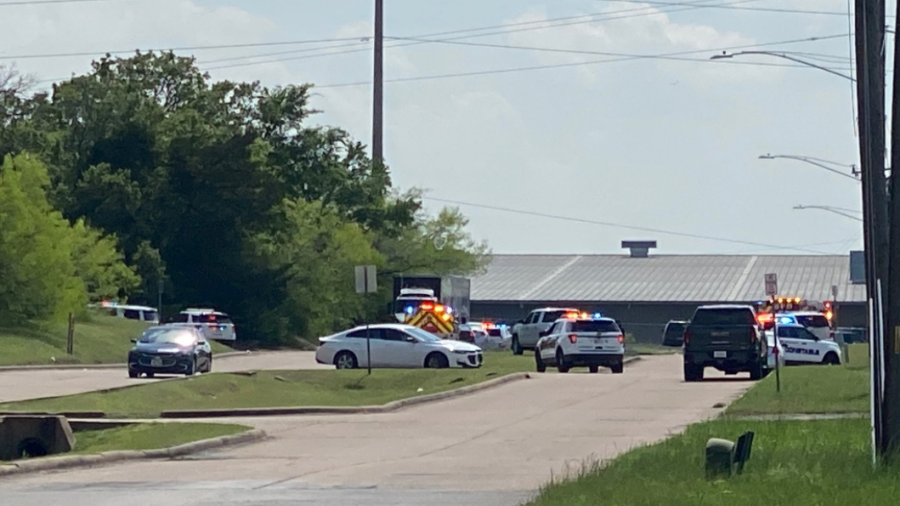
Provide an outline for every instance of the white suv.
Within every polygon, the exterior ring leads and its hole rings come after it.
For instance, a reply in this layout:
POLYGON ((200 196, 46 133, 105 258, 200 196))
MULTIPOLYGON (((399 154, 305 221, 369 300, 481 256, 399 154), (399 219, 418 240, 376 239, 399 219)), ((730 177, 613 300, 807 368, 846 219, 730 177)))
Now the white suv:
POLYGON ((208 339, 222 341, 236 341, 236 331, 233 322, 227 314, 210 309, 204 309, 190 308, 183 311, 176 317, 172 323, 182 323, 191 324, 202 331, 204 336, 208 339))
POLYGON ((545 372, 547 365, 555 365, 560 373, 567 373, 571 367, 587 366, 591 373, 597 373, 600 367, 609 367, 615 375, 623 373, 624 355, 624 334, 614 319, 600 317, 588 318, 577 317, 560 319, 543 335, 537 343, 535 351, 536 368, 538 372, 545 372))
POLYGON ((570 308, 540 308, 532 311, 526 319, 519 322, 513 327, 512 332, 511 349, 515 355, 522 355, 525 349, 534 349, 540 337, 540 333, 548 330, 558 319, 562 318, 568 314, 581 314, 579 310, 570 308))
POLYGON ((780 324, 784 319, 788 319, 788 323, 794 323, 802 325, 819 338, 825 340, 835 340, 834 334, 829 321, 823 313, 810 311, 804 312, 791 312, 778 315, 780 324))
MULTIPOLYGON (((842 361, 841 347, 834 341, 829 339, 821 339, 804 326, 796 323, 788 324, 783 324, 779 321, 778 328, 778 340, 783 350, 784 360, 788 365, 797 364, 808 364, 839 365, 842 361)), ((771 336, 772 331, 767 331, 767 337, 771 336)))

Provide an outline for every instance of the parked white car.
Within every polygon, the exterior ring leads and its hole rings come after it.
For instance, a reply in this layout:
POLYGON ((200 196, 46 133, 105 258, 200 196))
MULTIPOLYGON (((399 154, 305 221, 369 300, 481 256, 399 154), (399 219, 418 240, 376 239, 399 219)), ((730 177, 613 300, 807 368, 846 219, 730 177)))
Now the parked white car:
POLYGON ((548 365, 557 367, 559 372, 566 373, 573 367, 588 367, 591 373, 597 373, 600 367, 609 367, 614 374, 623 374, 624 358, 624 334, 614 319, 600 317, 588 318, 559 318, 548 331, 541 332, 542 336, 538 342, 535 351, 536 371, 545 372, 548 365))
POLYGON ((522 355, 525 349, 534 349, 540 337, 541 332, 545 332, 559 319, 564 317, 568 314, 581 315, 580 310, 569 308, 540 308, 532 311, 525 320, 520 321, 513 326, 511 348, 515 355, 522 355))
POLYGON ((361 326, 319 339, 319 346, 316 352, 317 363, 334 365, 338 369, 368 368, 367 338, 371 354, 371 363, 373 368, 477 368, 483 364, 483 354, 481 348, 472 344, 454 340, 443 340, 432 334, 417 327, 403 324, 374 324, 367 327, 361 326))
POLYGON ((190 308, 183 311, 173 319, 172 323, 181 323, 192 324, 197 328, 202 330, 204 336, 208 339, 220 341, 236 341, 236 332, 235 327, 229 315, 212 309, 206 309, 190 308))
POLYGON ((799 324, 803 326, 813 334, 823 340, 835 340, 834 332, 829 321, 823 313, 817 312, 807 311, 805 312, 794 312, 778 314, 779 324, 785 323, 790 324, 799 324))
POLYGON ((508 327, 504 326, 493 326, 489 325, 485 334, 480 337, 481 338, 476 337, 475 344, 484 349, 508 349, 510 345, 512 336, 508 327))
MULTIPOLYGON (((842 361, 842 352, 839 344, 832 340, 819 338, 804 326, 800 324, 779 324, 777 325, 778 333, 778 339, 783 349, 784 358, 787 365, 810 364, 839 365, 842 361)), ((772 332, 767 331, 767 341, 772 332)))
POLYGON ((773 332, 769 331, 766 334, 768 349, 767 371, 770 372, 774 371, 776 367, 776 356, 778 363, 778 367, 783 368, 786 364, 784 348, 781 342, 775 340, 773 332))

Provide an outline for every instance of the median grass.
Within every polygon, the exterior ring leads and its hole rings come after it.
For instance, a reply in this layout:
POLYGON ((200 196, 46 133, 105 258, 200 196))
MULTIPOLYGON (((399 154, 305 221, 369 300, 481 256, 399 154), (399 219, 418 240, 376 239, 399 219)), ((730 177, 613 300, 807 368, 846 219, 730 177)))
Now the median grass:
POLYGON ((867 344, 856 344, 849 347, 850 361, 840 366, 791 366, 781 369, 781 393, 777 392, 775 373, 771 374, 752 388, 741 398, 732 404, 725 413, 730 416, 793 414, 856 413, 864 413, 869 411, 869 363, 867 344))
POLYGON ((613 460, 606 465, 588 464, 569 481, 558 481, 543 488, 530 506, 571 506, 604 505, 627 506, 745 506, 770 505, 813 506, 844 506, 850 504, 873 506, 894 506, 900 493, 900 467, 873 470, 870 460, 868 420, 845 420, 802 422, 758 422, 718 420, 690 426, 685 433, 658 444, 633 450, 613 460), (733 440, 749 429, 756 433, 752 454, 743 474, 728 480, 708 481, 704 474, 704 448, 709 437, 722 437, 733 440))
MULTIPOLYGON (((120 318, 91 314, 88 321, 76 322, 74 337, 74 352, 72 356, 66 354, 67 325, 38 322, 15 328, 0 328, 0 366, 19 365, 86 364, 125 363, 128 350, 134 345, 129 341, 138 337, 149 327, 147 323, 120 318)), ((212 344, 214 353, 228 351, 227 346, 214 342, 212 344)))
POLYGON ((157 416, 161 411, 311 406, 348 406, 379 405, 405 398, 445 391, 482 382, 512 373, 533 370, 534 362, 531 356, 515 356, 507 352, 486 353, 484 366, 479 369, 421 369, 399 370, 377 369, 368 377, 365 370, 322 370, 260 371, 251 375, 219 373, 184 379, 141 384, 125 389, 19 402, 0 405, 0 412, 41 412, 102 411, 113 417, 143 418, 157 416))
POLYGON ((75 432, 76 444, 74 454, 93 454, 112 451, 127 450, 147 450, 167 448, 197 441, 236 434, 250 430, 247 426, 225 424, 185 423, 150 423, 146 424, 137 424, 115 428, 75 432))

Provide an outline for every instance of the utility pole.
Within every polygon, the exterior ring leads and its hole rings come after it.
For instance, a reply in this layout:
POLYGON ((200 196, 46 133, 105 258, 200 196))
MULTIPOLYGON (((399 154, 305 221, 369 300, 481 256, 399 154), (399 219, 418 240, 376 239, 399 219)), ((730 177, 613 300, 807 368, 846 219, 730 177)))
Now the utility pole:
MULTIPOLYGON (((855 0, 855 20, 857 71, 857 90, 859 106, 860 154, 862 165, 862 191, 866 262, 867 299, 873 301, 876 308, 880 306, 877 299, 879 283, 887 283, 888 249, 889 245, 888 236, 886 194, 886 183, 884 171, 885 139, 885 99, 884 94, 885 68, 884 61, 885 9, 884 0, 855 0)), ((886 443, 891 437, 886 437, 883 398, 881 394, 882 377, 878 367, 872 367, 874 404, 873 421, 876 455, 885 456, 886 443)), ((870 334, 870 352, 873 358, 872 364, 880 364, 885 350, 878 347, 882 330, 879 324, 885 313, 876 309, 869 322, 870 334)))
MULTIPOLYGON (((900 391, 900 263, 897 259, 900 254, 900 202, 893 196, 900 195, 900 178, 891 171, 889 183, 888 213, 889 237, 889 267, 887 289, 888 297, 884 355, 885 361, 885 435, 886 458, 895 461, 900 445, 900 400, 895 398, 900 391)), ((900 121, 900 73, 895 72, 893 79, 893 98, 891 119, 892 123, 891 167, 900 167, 900 121)), ((900 69, 900 44, 895 44, 894 53, 894 68, 900 69)), ((897 13, 900 14, 900 3, 897 3, 897 13)))
POLYGON ((383 0, 375 0, 375 29, 374 52, 374 75, 373 98, 372 160, 374 164, 384 164, 383 151, 383 86, 384 82, 383 69, 383 0))

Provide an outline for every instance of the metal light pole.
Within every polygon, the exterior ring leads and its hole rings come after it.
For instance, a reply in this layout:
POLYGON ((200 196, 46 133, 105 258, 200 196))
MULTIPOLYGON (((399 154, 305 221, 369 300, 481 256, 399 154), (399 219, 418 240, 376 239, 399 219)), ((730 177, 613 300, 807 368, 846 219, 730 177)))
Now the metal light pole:
POLYGON ((863 219, 857 216, 852 216, 854 215, 848 213, 861 213, 861 211, 856 211, 848 209, 835 207, 831 206, 819 206, 813 205, 807 206, 799 205, 792 208, 798 210, 814 209, 826 211, 834 213, 859 222, 863 222, 863 219))
POLYGON ((372 159, 373 163, 377 165, 383 163, 383 103, 384 102, 383 91, 384 80, 383 73, 383 0, 375 0, 375 30, 374 53, 374 74, 373 97, 373 122, 372 159))
POLYGON ((856 165, 839 163, 808 156, 792 155, 778 155, 766 154, 759 156, 759 159, 769 160, 782 159, 786 159, 795 160, 807 163, 828 171, 854 180, 860 182, 858 178, 859 171, 856 165), (829 166, 830 165, 838 166, 850 169, 850 174, 841 171, 829 166))
POLYGON ((788 60, 809 67, 824 71, 851 81, 853 82, 857 81, 851 76, 846 75, 826 67, 795 57, 785 52, 763 51, 744 51, 733 53, 724 52, 721 54, 710 57, 711 60, 726 59, 742 56, 761 55, 774 57, 788 60))

